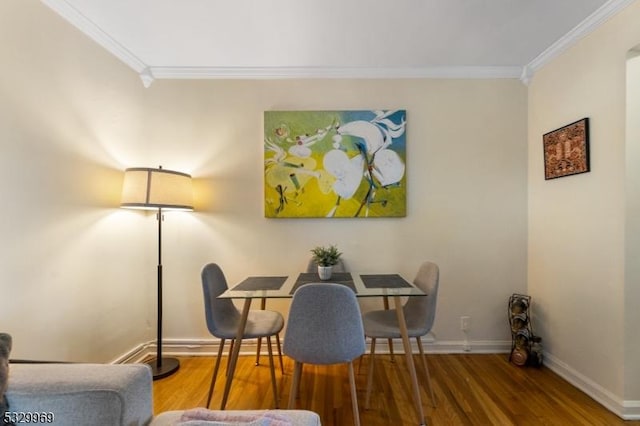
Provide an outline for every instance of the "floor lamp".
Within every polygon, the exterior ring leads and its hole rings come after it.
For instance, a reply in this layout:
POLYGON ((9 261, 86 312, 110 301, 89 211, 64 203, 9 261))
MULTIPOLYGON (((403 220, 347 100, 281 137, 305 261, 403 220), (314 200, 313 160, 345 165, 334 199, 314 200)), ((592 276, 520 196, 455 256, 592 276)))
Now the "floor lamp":
POLYGON ((153 379, 159 379, 170 375, 179 369, 179 361, 175 358, 162 358, 162 351, 162 232, 163 210, 193 210, 193 197, 191 176, 183 173, 160 168, 127 168, 125 172, 122 194, 121 207, 157 211, 158 229, 158 255, 157 278, 157 357, 147 363, 152 367, 153 379))

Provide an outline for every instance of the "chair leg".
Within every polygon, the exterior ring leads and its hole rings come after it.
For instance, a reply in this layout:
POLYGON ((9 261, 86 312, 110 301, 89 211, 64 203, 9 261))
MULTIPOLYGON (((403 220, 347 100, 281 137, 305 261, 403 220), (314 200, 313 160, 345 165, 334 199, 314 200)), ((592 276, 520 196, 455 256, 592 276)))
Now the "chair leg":
POLYGON ((388 344, 389 350, 391 357, 391 362, 395 362, 394 352, 393 345, 393 339, 388 339, 388 344))
POLYGON ((221 339, 219 346, 218 352, 210 384, 209 392, 208 394, 206 407, 209 408, 214 388, 221 359, 222 356, 225 339, 221 339))
POLYGON ((229 359, 226 366, 225 376, 227 376, 229 371, 230 363, 231 358, 235 342, 235 339, 231 339, 228 357, 229 359))
POLYGON ((270 365, 270 370, 272 385, 273 395, 274 393, 275 408, 278 409, 279 407, 279 400, 277 392, 277 387, 276 382, 274 362, 273 355, 271 340, 271 336, 268 336, 267 339, 268 353, 270 365))
POLYGON ((373 374, 374 367, 375 351, 376 339, 372 337, 371 345, 370 358, 369 356, 370 362, 368 376, 367 381, 367 385, 365 405, 365 409, 369 409, 370 403, 370 397, 372 388, 373 374))
POLYGON ((282 355, 281 344, 279 336, 279 334, 276 334, 276 341, 279 359, 280 366, 282 375, 284 375, 285 374, 284 369, 283 359, 282 355))
POLYGON ((424 371, 425 371, 426 379, 429 389, 434 409, 436 406, 436 402, 433 390, 429 372, 426 358, 420 337, 416 338, 421 357, 424 371))
POLYGON ((262 339, 260 336, 257 341, 257 348, 256 353, 255 366, 257 366, 259 365, 260 355, 262 339))
POLYGON ((302 372, 303 363, 299 362, 300 361, 295 361, 291 388, 290 392, 288 405, 288 409, 295 409, 295 401, 299 388, 300 377, 302 372))
POLYGON ((360 426, 359 410, 358 408, 357 395, 355 381, 355 375, 353 363, 352 361, 348 363, 349 373, 349 377, 351 392, 352 404, 354 419, 354 426, 360 426))

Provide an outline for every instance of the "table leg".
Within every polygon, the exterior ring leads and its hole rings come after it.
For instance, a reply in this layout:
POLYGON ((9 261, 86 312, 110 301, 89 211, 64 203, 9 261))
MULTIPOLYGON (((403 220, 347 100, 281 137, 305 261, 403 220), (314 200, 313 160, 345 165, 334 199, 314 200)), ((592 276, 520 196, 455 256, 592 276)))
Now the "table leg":
POLYGON ((411 379, 414 401, 419 419, 419 425, 425 425, 424 416, 420 395, 420 391, 419 387, 409 338, 404 313, 402 307, 400 296, 394 295, 394 302, 403 343, 408 368, 411 379))
MULTIPOLYGON (((391 358, 391 362, 395 361, 394 355, 393 344, 393 339, 388 339, 388 345, 391 358)), ((383 300, 384 308, 385 310, 389 310, 389 303, 388 296, 383 296, 383 300)))
POLYGON ((224 410, 226 405, 238 358, 246 324, 252 299, 250 298, 245 298, 243 309, 235 340, 235 342, 229 363, 228 371, 223 398, 221 404, 221 409, 224 410))
MULTIPOLYGON (((257 345, 256 358, 255 365, 258 366, 259 364, 262 339, 260 336, 257 341, 257 345)), ((261 298, 261 310, 265 310, 266 308, 266 298, 261 298)))

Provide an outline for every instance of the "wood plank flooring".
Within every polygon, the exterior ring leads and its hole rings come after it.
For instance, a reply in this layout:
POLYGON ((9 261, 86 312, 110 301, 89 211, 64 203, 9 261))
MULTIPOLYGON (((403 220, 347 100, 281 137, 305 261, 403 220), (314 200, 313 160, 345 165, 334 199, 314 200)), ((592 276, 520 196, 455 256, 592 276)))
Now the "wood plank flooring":
MULTIPOLYGON (((431 404, 427 386, 420 377, 423 373, 419 357, 415 357, 421 388, 421 394, 426 420, 429 425, 640 425, 640 422, 624 421, 545 367, 539 368, 521 368, 508 363, 506 354, 429 354, 428 361, 437 404, 435 409, 431 404)), ((410 383, 403 356, 396 355, 393 363, 389 355, 377 355, 374 382, 370 409, 365 409, 366 380, 369 356, 363 357, 360 369, 356 360, 358 399, 362 426, 417 425, 417 417, 412 400, 410 383)), ((320 414, 323 425, 352 426, 353 422, 346 365, 326 366, 305 365, 296 408, 309 409, 320 414)), ((176 374, 154 382, 154 408, 156 413, 171 410, 204 407, 213 368, 214 357, 180 357, 181 367, 176 374)), ((251 356, 240 356, 234 381, 227 405, 227 409, 263 409, 274 408, 267 356, 263 357, 259 366, 254 365, 255 358, 251 356)), ((293 362, 285 356, 285 375, 276 367, 280 408, 286 408, 292 378, 293 362)), ((224 386, 224 377, 227 357, 224 357, 210 409, 219 408, 224 386)))

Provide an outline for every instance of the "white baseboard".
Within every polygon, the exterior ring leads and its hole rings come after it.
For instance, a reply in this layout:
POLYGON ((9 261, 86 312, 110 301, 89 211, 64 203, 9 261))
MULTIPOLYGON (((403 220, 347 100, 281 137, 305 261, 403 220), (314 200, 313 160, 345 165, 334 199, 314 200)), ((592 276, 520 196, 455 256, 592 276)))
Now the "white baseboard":
POLYGON ((140 362, 148 351, 149 342, 138 345, 130 350, 111 361, 111 364, 118 364, 135 363, 140 362))
POLYGON ((508 353, 511 349, 511 341, 489 341, 479 340, 475 341, 434 341, 425 345, 425 350, 429 353, 438 353, 442 354, 457 353, 488 354, 493 353, 508 353))
MULTIPOLYGON (((429 353, 508 353, 511 347, 511 341, 437 341, 430 335, 422 339, 425 351, 429 353)), ((163 339, 163 354, 169 356, 216 356, 219 347, 220 339, 163 339)), ((139 362, 149 356, 156 355, 156 341, 151 341, 139 345, 115 359, 112 363, 126 363, 139 362)), ((241 355, 255 354, 257 347, 257 339, 249 339, 242 342, 241 355)), ((376 347, 376 353, 385 354, 391 353, 385 340, 379 338, 376 347)), ((393 347, 394 353, 403 354, 404 350, 400 339, 395 339, 393 347)), ((413 353, 419 352, 416 341, 412 338, 411 343, 413 353)), ((371 341, 367 340, 367 352, 371 341)), ((263 343, 263 351, 266 355, 266 347, 263 343)), ((228 348, 228 343, 224 346, 228 348)))
POLYGON ((550 354, 544 353, 544 365, 604 406, 610 411, 625 420, 640 420, 640 401, 628 400, 627 402, 574 369, 567 364, 550 354))
POLYGON ((640 420, 640 401, 636 400, 625 400, 623 403, 623 414, 619 416, 625 420, 640 420))

